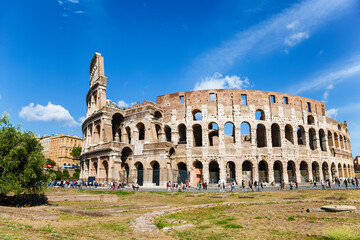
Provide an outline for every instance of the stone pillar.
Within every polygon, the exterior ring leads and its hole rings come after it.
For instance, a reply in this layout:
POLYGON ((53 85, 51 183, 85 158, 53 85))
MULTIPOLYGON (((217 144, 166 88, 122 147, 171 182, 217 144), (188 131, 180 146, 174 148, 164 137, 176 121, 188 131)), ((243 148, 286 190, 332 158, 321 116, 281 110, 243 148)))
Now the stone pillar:
POLYGON ((235 172, 236 176, 236 181, 238 185, 241 185, 242 179, 242 163, 240 159, 236 159, 235 168, 236 174, 235 172))
POLYGON ((285 161, 286 162, 282 162, 283 168, 282 167, 283 171, 283 175, 282 173, 283 177, 285 183, 289 183, 287 168, 287 162, 285 161))
POLYGON ((269 183, 273 182, 275 181, 274 176, 274 167, 273 169, 274 163, 270 163, 268 160, 268 177, 269 183))
POLYGON ((208 183, 210 183, 209 174, 209 163, 207 161, 203 161, 205 162, 202 162, 203 166, 203 172, 202 170, 203 176, 203 180, 207 182, 208 183))
POLYGON ((219 176, 220 180, 226 182, 226 163, 224 158, 222 158, 218 160, 219 167, 220 171, 219 172, 219 176))
POLYGON ((179 140, 179 134, 177 130, 176 128, 174 132, 172 132, 172 141, 176 146, 178 144, 179 140))
POLYGON ((100 176, 101 167, 100 169, 101 162, 100 161, 100 157, 98 157, 97 160, 97 172, 96 179, 99 183, 100 179, 100 178, 101 174, 100 176))
POLYGON ((314 179, 314 178, 312 170, 312 164, 310 161, 310 165, 308 162, 308 167, 309 181, 311 180, 313 183, 314 179))
POLYGON ((300 164, 296 164, 294 160, 295 166, 295 172, 296 176, 296 180, 299 184, 301 181, 301 177, 300 164))

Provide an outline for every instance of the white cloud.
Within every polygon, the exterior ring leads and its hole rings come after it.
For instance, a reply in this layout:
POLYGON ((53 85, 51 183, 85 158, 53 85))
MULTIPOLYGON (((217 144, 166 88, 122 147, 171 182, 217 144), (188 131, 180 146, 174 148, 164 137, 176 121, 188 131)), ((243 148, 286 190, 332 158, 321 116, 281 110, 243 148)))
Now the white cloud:
POLYGON ((329 91, 332 89, 334 89, 334 88, 333 84, 331 84, 324 90, 326 90, 323 95, 323 97, 321 101, 325 103, 326 103, 329 95, 329 91))
POLYGON ((57 1, 59 5, 63 5, 65 3, 61 0, 59 0, 57 1))
POLYGON ((342 82, 354 75, 360 74, 360 54, 350 59, 341 61, 334 65, 335 67, 331 67, 309 80, 303 81, 301 83, 291 87, 289 91, 294 92, 293 89, 296 89, 295 94, 297 94, 311 90, 325 89, 329 90, 333 88, 335 84, 342 82))
POLYGON ((74 126, 78 126, 81 124, 77 122, 76 122, 72 116, 70 115, 69 111, 60 105, 55 105, 48 101, 48 105, 44 106, 37 104, 35 107, 34 103, 31 103, 27 106, 22 107, 21 111, 19 112, 19 116, 27 121, 34 121, 53 122, 63 126, 73 127, 74 126))
POLYGON ((249 87, 250 85, 248 78, 241 79, 240 76, 235 75, 231 76, 227 75, 228 76, 223 77, 223 75, 217 72, 212 75, 212 76, 204 78, 201 82, 197 82, 195 85, 194 90, 216 89, 223 89, 227 88, 236 89, 249 87))
POLYGON ((85 12, 81 11, 75 11, 76 14, 83 14, 85 12))
POLYGON ((329 118, 331 118, 336 119, 339 109, 335 108, 332 108, 328 110, 327 109, 326 113, 329 118))
POLYGON ((299 32, 289 35, 286 39, 285 37, 284 43, 289 46, 294 46, 304 40, 309 38, 309 33, 307 32, 299 32))
POLYGON ((131 107, 129 106, 131 105, 126 102, 122 100, 120 100, 120 102, 119 100, 117 104, 119 107, 126 108, 131 107))
POLYGON ((79 3, 79 0, 68 0, 68 2, 73 3, 79 3))
POLYGON ((297 25, 300 23, 298 21, 294 21, 291 23, 286 25, 286 28, 290 30, 290 29, 294 29, 296 26, 297 25))
POLYGON ((84 116, 83 116, 79 118, 79 121, 81 124, 85 121, 86 117, 84 116))
POLYGON ((353 5, 358 1, 354 0, 305 0, 266 20, 252 27, 245 31, 240 32, 231 39, 225 42, 219 47, 212 49, 201 56, 193 63, 189 69, 189 75, 193 78, 208 75, 214 72, 223 72, 231 68, 235 64, 256 54, 264 54, 278 49, 282 49, 288 45, 284 43, 284 39, 289 38, 289 43, 293 45, 306 38, 313 32, 328 21, 336 19, 338 16, 346 14, 346 10, 350 10, 353 5), (298 25, 293 23, 298 21, 298 25), (285 26, 289 25, 289 29, 285 26), (296 32, 293 31, 296 27, 296 32))

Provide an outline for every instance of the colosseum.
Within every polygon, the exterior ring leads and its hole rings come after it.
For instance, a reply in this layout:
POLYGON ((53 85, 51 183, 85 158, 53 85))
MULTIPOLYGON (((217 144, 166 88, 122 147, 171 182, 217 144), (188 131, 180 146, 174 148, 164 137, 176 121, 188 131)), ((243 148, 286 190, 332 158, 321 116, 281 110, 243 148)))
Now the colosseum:
POLYGON ((96 52, 91 61, 90 68, 90 89, 86 97, 87 110, 86 119, 82 125, 83 137, 83 149, 81 157, 81 178, 85 180, 92 178, 99 182, 119 181, 133 183, 137 182, 140 186, 164 186, 167 181, 188 182, 195 186, 200 180, 214 185, 220 181, 260 181, 274 183, 295 181, 302 183, 324 179, 345 178, 354 176, 349 133, 346 122, 340 123, 326 116, 325 103, 306 98, 283 93, 237 89, 218 89, 171 93, 157 97, 156 103, 149 101, 135 104, 129 108, 121 108, 106 98, 107 79, 104 72, 104 58, 96 52))

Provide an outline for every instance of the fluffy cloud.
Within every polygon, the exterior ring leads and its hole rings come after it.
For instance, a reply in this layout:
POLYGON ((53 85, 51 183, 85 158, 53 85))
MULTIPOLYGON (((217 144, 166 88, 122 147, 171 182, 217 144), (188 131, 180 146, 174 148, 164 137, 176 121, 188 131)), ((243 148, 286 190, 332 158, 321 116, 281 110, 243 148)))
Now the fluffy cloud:
POLYGON ((336 108, 332 108, 328 110, 327 109, 326 113, 329 118, 337 119, 336 118, 338 113, 338 109, 336 108))
POLYGON ((81 11, 75 11, 76 14, 83 14, 85 12, 81 11))
POLYGON ((285 37, 284 43, 289 46, 294 46, 304 40, 309 38, 309 33, 307 32, 297 32, 292 34, 286 38, 285 37))
POLYGON ((298 26, 299 22, 298 21, 294 21, 291 23, 286 25, 286 28, 290 30, 295 28, 297 24, 298 26))
POLYGON ((68 2, 73 3, 79 3, 79 0, 68 0, 68 2))
POLYGON ((71 127, 80 125, 80 123, 76 122, 72 116, 68 113, 70 112, 60 105, 55 105, 48 101, 48 105, 44 106, 39 104, 35 105, 31 103, 27 106, 22 107, 21 111, 19 112, 19 116, 27 121, 35 121, 52 122, 60 125, 65 126, 71 127))
POLYGON ((79 121, 81 124, 85 121, 86 117, 84 116, 83 116, 79 118, 79 121))
POLYGON ((323 95, 322 102, 326 103, 329 95, 329 91, 335 87, 331 84, 324 90, 326 90, 323 95))
POLYGON ((240 76, 235 75, 231 76, 227 75, 228 76, 223 77, 223 75, 217 72, 212 75, 212 76, 204 78, 201 82, 197 82, 195 85, 194 90, 216 89, 222 89, 229 88, 236 89, 249 87, 250 85, 248 78, 241 79, 240 76))
POLYGON ((120 100, 120 102, 119 100, 117 104, 119 107, 126 108, 131 107, 129 106, 131 105, 126 102, 122 100, 120 100))

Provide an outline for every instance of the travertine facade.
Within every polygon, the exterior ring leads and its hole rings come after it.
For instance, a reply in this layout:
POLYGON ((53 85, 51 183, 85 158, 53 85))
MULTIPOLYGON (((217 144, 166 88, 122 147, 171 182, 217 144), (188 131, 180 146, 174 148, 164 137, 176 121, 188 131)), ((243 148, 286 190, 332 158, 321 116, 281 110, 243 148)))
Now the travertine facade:
POLYGON ((123 109, 106 99, 107 78, 105 77, 103 57, 99 54, 95 54, 90 64, 90 89, 86 97, 87 107, 87 117, 82 126, 83 132, 83 151, 81 159, 81 178, 95 177, 100 183, 112 180, 131 181, 138 181, 140 185, 163 185, 167 180, 183 181, 187 178, 193 185, 201 180, 216 184, 219 180, 254 181, 259 179, 266 182, 294 181, 303 182, 314 180, 353 177, 354 175, 349 132, 346 123, 342 124, 326 116, 324 103, 310 99, 282 93, 248 90, 230 89, 193 91, 168 94, 157 97, 156 103, 145 101, 141 104, 135 104, 131 108, 123 109))
POLYGON ((56 165, 60 167, 65 166, 79 166, 79 161, 74 159, 70 154, 73 148, 78 147, 82 147, 82 139, 76 136, 61 134, 54 136, 45 135, 40 138, 40 142, 43 147, 43 153, 45 157, 50 159, 56 162, 56 165))

